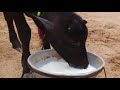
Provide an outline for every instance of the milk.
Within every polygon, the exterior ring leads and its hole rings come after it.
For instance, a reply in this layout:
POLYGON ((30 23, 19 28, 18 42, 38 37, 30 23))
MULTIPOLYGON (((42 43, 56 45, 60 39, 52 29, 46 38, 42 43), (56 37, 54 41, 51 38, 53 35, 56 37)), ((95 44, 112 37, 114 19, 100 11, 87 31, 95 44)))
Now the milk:
POLYGON ((80 69, 74 68, 69 66, 67 62, 63 59, 62 58, 58 60, 56 59, 58 58, 52 57, 51 57, 49 58, 48 59, 39 61, 36 65, 38 67, 38 71, 39 70, 46 73, 58 75, 70 75, 68 76, 72 75, 76 75, 74 76, 81 75, 85 75, 90 73, 96 70, 97 69, 89 64, 87 69, 80 69))

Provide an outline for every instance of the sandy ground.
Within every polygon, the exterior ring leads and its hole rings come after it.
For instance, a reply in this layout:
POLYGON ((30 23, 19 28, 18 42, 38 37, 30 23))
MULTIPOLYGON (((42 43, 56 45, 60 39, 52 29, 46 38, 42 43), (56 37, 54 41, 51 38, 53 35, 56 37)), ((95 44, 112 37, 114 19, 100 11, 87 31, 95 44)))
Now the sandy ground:
MULTIPOLYGON (((106 69, 107 77, 112 78, 120 78, 120 13, 118 12, 80 12, 82 13, 78 12, 76 13, 80 15, 89 22, 87 24, 89 31, 89 36, 87 40, 87 45, 86 43, 87 50, 91 51, 98 54, 100 56, 104 59, 106 63, 105 67, 106 69)), ((15 50, 11 48, 11 44, 9 41, 9 36, 7 26, 3 16, 2 12, 0 12, 0 51, 0 78, 20 78, 21 74, 22 74, 21 59, 21 53, 20 53, 15 50)), ((37 28, 33 21, 29 18, 27 16, 27 21, 29 24, 31 28, 32 32, 32 38, 30 46, 31 50, 31 53, 38 51, 41 47, 41 42, 39 39, 37 32, 37 28)), ((45 77, 34 73, 32 75, 25 75, 28 77, 38 77, 40 78, 45 77)), ((101 73, 97 75, 97 78, 105 78, 103 70, 101 73)))

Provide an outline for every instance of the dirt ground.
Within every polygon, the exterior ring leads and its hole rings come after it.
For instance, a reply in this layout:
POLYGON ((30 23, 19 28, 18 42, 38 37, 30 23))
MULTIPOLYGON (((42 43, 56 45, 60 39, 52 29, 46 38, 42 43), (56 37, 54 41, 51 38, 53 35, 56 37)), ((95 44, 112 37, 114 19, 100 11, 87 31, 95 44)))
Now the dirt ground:
MULTIPOLYGON (((89 35, 87 41, 87 45, 86 43, 87 50, 91 51, 97 54, 102 57, 105 61, 106 65, 105 65, 107 76, 107 77, 112 78, 120 78, 120 12, 77 12, 77 14, 81 16, 86 20, 88 21, 87 25, 89 30, 89 35)), ((13 49, 10 42, 9 43, 9 38, 8 29, 2 13, 1 11, 0 14, 0 54, 0 78, 20 78, 22 73, 21 60, 21 53, 20 53, 13 49)), ((32 22, 31 18, 26 17, 28 24, 29 24, 32 31, 32 38, 30 46, 31 50, 31 53, 38 51, 41 47, 41 42, 39 39, 37 32, 37 28, 33 21, 32 22)), ((97 75, 97 78, 104 78, 105 76, 103 70, 101 73, 97 75)), ((34 72, 32 76, 30 76, 31 77, 38 77, 40 78, 45 77, 35 73, 34 72)), ((29 76, 28 74, 28 78, 29 76)))

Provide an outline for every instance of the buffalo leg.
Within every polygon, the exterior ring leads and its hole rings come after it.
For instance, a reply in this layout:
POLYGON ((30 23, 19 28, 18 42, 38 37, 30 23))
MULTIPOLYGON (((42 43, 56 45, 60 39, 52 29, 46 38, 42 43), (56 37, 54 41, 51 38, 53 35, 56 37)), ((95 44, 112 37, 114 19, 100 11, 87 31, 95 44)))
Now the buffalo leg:
POLYGON ((43 49, 50 49, 50 43, 49 42, 46 38, 46 36, 43 40, 43 49))
MULTIPOLYGON (((40 30, 39 28, 38 33, 39 35, 42 40, 43 44, 42 50, 45 49, 50 49, 50 44, 46 37, 46 35, 43 31, 45 30, 40 30)), ((27 12, 24 13, 27 15, 27 16, 32 18, 32 14, 37 15, 37 12, 31 12, 33 13, 27 12)), ((36 23, 38 21, 33 21, 36 23)))
POLYGON ((29 47, 31 36, 31 31, 29 25, 28 25, 22 12, 16 12, 15 18, 15 22, 18 32, 19 37, 22 44, 22 61, 23 71, 22 78, 25 73, 29 73, 30 71, 29 66, 28 68, 27 60, 30 55, 29 47))
POLYGON ((9 37, 11 44, 12 42, 12 47, 18 51, 20 52, 21 50, 21 45, 17 37, 17 35, 14 28, 13 21, 13 16, 11 12, 4 12, 4 16, 8 26, 9 33, 9 37))

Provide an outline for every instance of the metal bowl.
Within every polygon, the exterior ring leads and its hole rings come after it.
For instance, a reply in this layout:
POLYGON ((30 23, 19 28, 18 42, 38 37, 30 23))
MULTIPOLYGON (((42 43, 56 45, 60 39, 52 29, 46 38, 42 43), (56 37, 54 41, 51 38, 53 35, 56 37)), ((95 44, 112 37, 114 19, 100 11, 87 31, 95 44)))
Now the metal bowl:
MULTIPOLYGON (((94 53, 88 51, 87 54, 88 54, 89 66, 91 66, 92 68, 91 70, 90 67, 87 67, 89 68, 82 70, 84 69, 78 69, 80 70, 71 68, 73 69, 73 70, 68 72, 67 70, 66 72, 64 71, 64 73, 59 70, 59 68, 57 71, 57 68, 56 68, 60 62, 59 61, 59 60, 63 60, 54 49, 47 49, 49 50, 45 50, 39 51, 31 55, 28 59, 28 63, 31 69, 35 72, 49 76, 58 77, 84 77, 82 78, 86 77, 84 78, 88 77, 92 77, 96 75, 101 72, 105 65, 105 63, 103 59, 94 53), (50 59, 49 58, 52 58, 57 61, 55 61, 56 63, 56 65, 52 65, 51 63, 52 67, 53 68, 49 67, 47 69, 45 68, 40 68, 43 67, 47 67, 48 64, 52 62, 50 61, 46 61, 50 59), (54 70, 55 68, 56 70, 56 72, 54 72, 54 70), (74 69, 77 70, 75 72, 74 69)), ((62 64, 66 63, 66 65, 68 64, 64 61, 63 63, 62 61, 62 64)), ((65 69, 63 68, 60 70, 64 70, 65 69)), ((67 68, 68 70, 68 66, 66 66, 67 68)))

